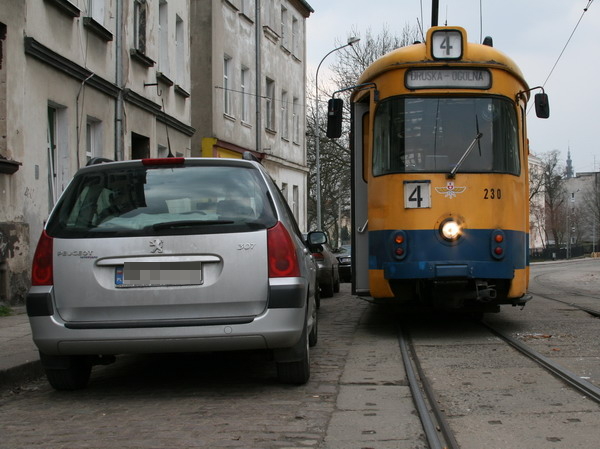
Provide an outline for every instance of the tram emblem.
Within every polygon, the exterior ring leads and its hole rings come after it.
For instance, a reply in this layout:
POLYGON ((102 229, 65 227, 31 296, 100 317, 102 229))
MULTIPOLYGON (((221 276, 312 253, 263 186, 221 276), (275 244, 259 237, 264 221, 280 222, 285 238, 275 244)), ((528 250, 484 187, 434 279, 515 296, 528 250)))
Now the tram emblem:
POLYGON ((455 186, 453 181, 448 181, 446 187, 435 187, 436 192, 443 195, 447 198, 451 199, 456 197, 457 195, 462 193, 466 190, 466 186, 459 187, 455 186))

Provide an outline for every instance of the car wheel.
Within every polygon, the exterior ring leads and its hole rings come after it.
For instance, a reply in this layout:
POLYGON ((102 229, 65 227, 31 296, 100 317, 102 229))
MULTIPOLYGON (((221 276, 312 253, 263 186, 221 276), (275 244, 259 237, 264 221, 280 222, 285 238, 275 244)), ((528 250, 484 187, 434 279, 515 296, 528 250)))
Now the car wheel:
POLYGON ((309 339, 306 322, 301 337, 298 343, 294 347, 290 348, 292 352, 298 352, 300 359, 296 361, 277 362, 278 380, 283 383, 299 385, 304 384, 309 380, 310 375, 309 339))
POLYGON ((43 355, 41 358, 43 367, 48 381, 53 388, 57 390, 75 390, 85 388, 89 381, 91 373, 92 365, 87 356, 53 356, 43 355))
POLYGON ((315 290, 315 303, 316 309, 319 309, 321 304, 320 293, 320 288, 317 286, 315 290))
POLYGON ((333 274, 326 284, 322 284, 321 287, 321 291, 322 297, 326 297, 328 298, 333 296, 334 294, 334 283, 333 274))
POLYGON ((315 310, 313 324, 313 326, 309 335, 309 346, 312 347, 316 346, 316 345, 318 341, 318 315, 316 312, 316 308, 315 310))

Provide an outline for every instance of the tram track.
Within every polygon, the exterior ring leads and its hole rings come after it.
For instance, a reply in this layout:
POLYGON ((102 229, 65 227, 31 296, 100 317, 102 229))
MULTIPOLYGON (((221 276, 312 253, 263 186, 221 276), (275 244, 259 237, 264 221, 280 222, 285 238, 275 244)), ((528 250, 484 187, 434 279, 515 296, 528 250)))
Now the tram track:
MULTIPOLYGON (((448 401, 456 392, 450 394, 443 386, 446 382, 439 383, 439 373, 427 373, 433 365, 428 361, 429 366, 424 368, 421 362, 419 352, 423 344, 431 352, 431 342, 415 341, 411 335, 411 328, 414 324, 402 323, 398 326, 397 335, 403 362, 412 397, 430 449, 446 448, 451 449, 457 449, 462 446, 457 441, 462 441, 459 423, 457 428, 456 417, 464 416, 464 412, 455 409, 452 400, 448 401), (459 431, 457 435, 452 427, 459 431)), ((479 326, 504 343, 536 363, 541 368, 568 386, 564 393, 570 390, 581 394, 580 400, 588 399, 600 405, 600 388, 565 368, 555 361, 539 353, 531 347, 504 333, 488 323, 478 322, 479 326)), ((480 394, 478 389, 470 390, 468 386, 465 390, 465 395, 474 394, 476 398, 480 394)), ((474 364, 473 369, 485 372, 489 369, 486 362, 479 367, 474 364)), ((458 348, 463 343, 450 341, 448 344, 458 348)), ((495 406, 490 403, 481 405, 486 409, 495 406)), ((488 423, 496 423, 501 421, 496 419, 490 419, 488 423)), ((431 359, 431 353, 425 353, 426 360, 431 359)), ((488 343, 481 343, 489 346, 490 337, 486 337, 488 343)), ((511 396, 505 392, 499 392, 503 396, 511 396)), ((422 333, 422 328, 417 330, 422 333)))
POLYGON ((501 332, 487 323, 482 322, 481 324, 502 340, 510 345, 521 353, 533 360, 548 371, 565 382, 572 387, 596 402, 600 404, 600 389, 591 383, 563 367, 563 366, 544 356, 530 347, 522 343, 516 339, 501 332))
POLYGON ((430 449, 458 449, 460 448, 445 416, 439 405, 439 403, 431 384, 425 375, 408 332, 399 327, 398 330, 398 339, 403 362, 408 382, 414 402, 426 436, 430 449))

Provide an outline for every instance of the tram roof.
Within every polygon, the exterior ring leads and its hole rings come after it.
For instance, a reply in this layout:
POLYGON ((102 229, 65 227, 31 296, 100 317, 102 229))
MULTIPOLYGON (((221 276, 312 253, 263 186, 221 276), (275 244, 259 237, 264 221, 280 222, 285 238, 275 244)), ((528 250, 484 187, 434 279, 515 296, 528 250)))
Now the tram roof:
POLYGON ((418 43, 393 50, 374 61, 361 75, 357 84, 362 84, 371 82, 378 76, 385 72, 401 68, 428 67, 458 67, 475 64, 479 67, 495 68, 507 71, 520 80, 527 91, 528 86, 518 65, 506 54, 488 45, 472 43, 466 40, 467 35, 465 30, 460 27, 434 27, 428 31, 427 37, 429 43, 432 31, 441 29, 458 30, 462 32, 465 39, 464 51, 462 57, 456 60, 437 60, 431 57, 431 52, 426 43, 418 43))

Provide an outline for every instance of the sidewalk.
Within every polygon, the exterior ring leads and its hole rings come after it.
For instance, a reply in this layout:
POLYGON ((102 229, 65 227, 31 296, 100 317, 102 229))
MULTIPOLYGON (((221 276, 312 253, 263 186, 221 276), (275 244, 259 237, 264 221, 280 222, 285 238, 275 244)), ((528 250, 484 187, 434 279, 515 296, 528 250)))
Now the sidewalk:
POLYGON ((32 340, 30 327, 27 315, 24 306, 13 307, 13 315, 5 317, 0 317, 0 388, 6 385, 15 383, 22 379, 25 380, 37 377, 43 375, 43 371, 40 364, 38 351, 32 340))

